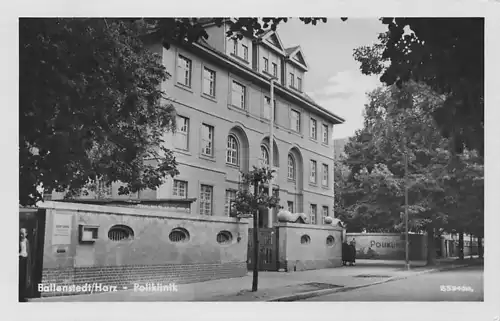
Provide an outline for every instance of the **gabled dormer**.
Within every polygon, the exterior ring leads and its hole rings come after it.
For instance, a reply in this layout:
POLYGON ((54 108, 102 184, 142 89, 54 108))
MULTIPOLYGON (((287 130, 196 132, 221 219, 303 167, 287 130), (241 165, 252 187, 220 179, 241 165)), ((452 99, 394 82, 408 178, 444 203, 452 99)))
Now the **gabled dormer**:
POLYGON ((254 56, 254 60, 253 69, 266 76, 267 77, 277 77, 277 82, 282 83, 283 76, 282 74, 283 66, 282 62, 286 55, 284 47, 278 35, 275 31, 270 30, 255 39, 254 56))
POLYGON ((225 54, 239 63, 250 68, 253 66, 253 46, 252 39, 244 36, 242 39, 237 39, 236 34, 235 34, 230 37, 227 36, 227 31, 230 30, 230 26, 237 21, 235 18, 228 18, 223 20, 222 26, 218 27, 213 21, 209 20, 202 25, 209 36, 206 42, 212 47, 225 54))
POLYGON ((290 88, 299 92, 304 92, 304 74, 308 71, 309 67, 304 54, 300 46, 296 46, 285 49, 286 56, 285 61, 285 72, 286 86, 290 88))
POLYGON ((277 53, 278 55, 283 57, 287 54, 285 54, 285 49, 278 35, 275 31, 271 30, 267 32, 261 37, 263 45, 277 53))

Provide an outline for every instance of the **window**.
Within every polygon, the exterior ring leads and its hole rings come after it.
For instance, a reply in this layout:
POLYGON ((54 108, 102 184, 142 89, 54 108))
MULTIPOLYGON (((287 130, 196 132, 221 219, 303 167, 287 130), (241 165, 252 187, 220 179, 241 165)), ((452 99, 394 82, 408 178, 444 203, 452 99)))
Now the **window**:
POLYGON ((98 198, 105 197, 111 197, 112 195, 112 187, 111 183, 102 179, 100 179, 97 181, 97 185, 96 194, 98 198))
POLYGON ((231 52, 235 55, 237 55, 238 51, 238 41, 237 39, 233 39, 233 52, 231 52))
POLYGON ((277 111, 277 104, 275 99, 273 102, 274 106, 273 104, 274 109, 273 107, 274 117, 274 123, 278 123, 277 118, 278 120, 277 114, 278 116, 277 111))
POLYGON ((317 165, 316 161, 312 160, 310 162, 310 179, 309 179, 311 183, 316 183, 317 165))
POLYGON ((322 166, 322 185, 324 186, 328 186, 328 178, 329 174, 328 172, 329 170, 328 165, 324 164, 322 166))
POLYGON ((179 149, 188 150, 189 134, 189 118, 184 117, 180 116, 177 116, 177 129, 175 133, 175 135, 174 146, 179 149))
POLYGON ((269 62, 268 58, 263 57, 265 58, 263 58, 264 66, 264 70, 265 72, 269 72, 269 62))
POLYGON ((301 237, 301 244, 310 244, 311 240, 311 239, 308 235, 304 235, 302 236, 301 237))
POLYGON ((246 94, 246 90, 245 86, 242 85, 235 81, 233 81, 232 88, 232 105, 239 108, 244 109, 245 109, 246 102, 245 100, 246 94))
POLYGON ((215 97, 215 86, 216 76, 215 71, 209 69, 205 67, 204 66, 203 77, 203 93, 210 96, 215 97))
POLYGON ((222 231, 217 234, 216 239, 219 244, 228 245, 226 244, 231 244, 233 238, 231 232, 227 231, 222 231))
POLYGON ((295 163, 294 159, 292 155, 288 155, 288 179, 293 180, 295 180, 295 163))
POLYGON ((278 77, 278 68, 277 64, 273 62, 272 64, 273 70, 273 76, 278 77))
POLYGON ((232 135, 229 135, 227 140, 226 161, 228 164, 237 165, 239 164, 238 159, 238 153, 239 151, 237 138, 232 135))
POLYGON ((184 198, 187 198, 188 192, 188 181, 174 180, 173 186, 173 190, 172 195, 184 198))
POLYGON ((206 124, 202 124, 202 132, 201 143, 202 149, 201 151, 203 155, 212 156, 213 156, 213 143, 214 131, 214 127, 206 124))
POLYGON ((266 147, 262 145, 261 146, 261 161, 262 165, 268 166, 269 164, 269 153, 266 147))
POLYGON ((310 137, 316 140, 317 138, 317 121, 315 119, 311 118, 310 125, 310 137))
POLYGON ((212 203, 213 187, 208 185, 201 185, 200 196, 200 215, 212 215, 212 203))
POLYGON ((302 79, 298 77, 297 78, 297 89, 300 91, 302 91, 302 79))
POLYGON ((294 75, 293 73, 290 73, 290 87, 294 88, 295 86, 295 82, 294 84, 295 80, 294 75))
POLYGON ((322 141, 324 144, 328 144, 328 140, 329 130, 328 125, 323 124, 323 137, 322 141))
POLYGON ((291 113, 291 127, 294 131, 299 132, 300 132, 301 128, 300 127, 300 113, 294 110, 292 110, 291 113))
POLYGON ((323 224, 325 222, 325 218, 329 216, 329 210, 328 206, 323 206, 322 211, 322 220, 323 224))
POLYGON ((182 228, 175 228, 170 232, 169 236, 169 240, 172 242, 176 243, 181 242, 181 243, 189 241, 190 237, 189 233, 186 229, 182 228))
POLYGON ((316 224, 317 209, 317 205, 315 204, 311 204, 310 207, 310 224, 316 224))
POLYGON ((230 216, 231 208, 231 202, 234 202, 236 199, 236 191, 234 190, 226 190, 225 199, 225 214, 226 216, 230 216))
POLYGON ((178 76, 177 82, 185 86, 190 87, 191 85, 191 72, 192 64, 191 60, 181 55, 179 55, 178 60, 178 66, 177 73, 178 71, 177 78, 178 76))
POLYGON ((294 213, 294 203, 292 201, 288 201, 287 204, 287 208, 290 213, 294 213))
POLYGON ((242 57, 243 59, 248 61, 248 47, 246 45, 242 45, 243 53, 242 52, 243 56, 242 57))
POLYGON ((124 225, 113 225, 108 232, 108 238, 112 241, 124 241, 131 240, 134 238, 134 234, 133 230, 129 227, 124 225))
POLYGON ((271 99, 269 97, 265 96, 265 102, 264 106, 263 117, 266 119, 270 119, 271 117, 271 99))

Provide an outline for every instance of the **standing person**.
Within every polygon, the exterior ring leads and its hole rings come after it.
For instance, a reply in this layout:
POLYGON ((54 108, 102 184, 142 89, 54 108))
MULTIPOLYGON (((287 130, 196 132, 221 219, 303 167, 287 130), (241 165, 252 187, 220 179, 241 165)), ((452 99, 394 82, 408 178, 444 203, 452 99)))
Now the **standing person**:
POLYGON ((350 261, 350 250, 349 246, 347 242, 347 240, 344 240, 342 244, 342 265, 345 266, 346 266, 348 261, 350 261))
POLYGON ((350 243, 349 245, 350 249, 351 258, 350 265, 355 265, 356 255, 355 239, 353 239, 350 243))
POLYGON ((27 288, 28 290, 29 282, 30 250, 30 246, 27 237, 27 231, 25 228, 21 228, 19 238, 19 302, 26 302, 27 288))

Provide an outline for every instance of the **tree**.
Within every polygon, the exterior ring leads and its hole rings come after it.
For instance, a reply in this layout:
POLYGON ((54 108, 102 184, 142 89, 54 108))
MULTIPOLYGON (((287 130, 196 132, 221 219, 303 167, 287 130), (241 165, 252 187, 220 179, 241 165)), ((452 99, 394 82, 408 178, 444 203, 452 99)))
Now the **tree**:
POLYGON ((346 214, 344 220, 371 231, 386 232, 403 230, 402 220, 404 211, 404 154, 408 155, 409 224, 412 231, 426 231, 428 236, 428 264, 434 264, 434 233, 441 231, 465 230, 481 234, 484 199, 482 189, 483 182, 482 159, 476 152, 466 150, 460 155, 454 155, 449 149, 449 141, 441 135, 432 116, 432 111, 444 103, 442 98, 425 85, 407 82, 400 89, 395 85, 384 88, 378 88, 369 94, 370 102, 366 107, 364 127, 355 134, 345 148, 346 158, 343 162, 350 170, 347 180, 339 185, 344 187, 336 191, 343 199, 346 214))
POLYGON ((440 102, 428 87, 413 83, 405 83, 400 90, 396 85, 377 89, 370 94, 370 103, 366 106, 364 128, 357 133, 346 146, 347 157, 345 163, 351 170, 348 187, 343 193, 355 195, 349 205, 352 217, 361 220, 367 230, 391 232, 404 230, 403 219, 405 201, 404 196, 405 183, 404 154, 408 154, 409 200, 409 222, 411 230, 420 231, 426 230, 429 237, 428 263, 433 264, 433 241, 434 229, 447 219, 448 213, 444 211, 442 202, 444 190, 439 180, 444 171, 449 160, 449 154, 446 149, 447 142, 436 129, 433 119, 429 115, 428 110, 435 108, 440 102))
POLYGON ((383 18, 382 23, 388 26, 388 31, 379 35, 379 42, 370 47, 366 46, 358 48, 354 51, 354 58, 361 63, 361 71, 366 74, 380 74, 382 83, 400 86, 409 81, 426 84, 432 91, 445 98, 444 104, 433 111, 433 116, 444 137, 449 138, 454 152, 461 153, 466 149, 477 150, 482 156, 484 152, 484 18, 383 18))
POLYGON ((276 208, 279 204, 279 198, 275 195, 270 195, 264 191, 272 178, 275 171, 268 168, 258 168, 254 166, 252 171, 248 173, 242 173, 243 187, 237 193, 234 206, 238 214, 253 214, 253 242, 254 246, 253 261, 253 273, 252 292, 256 292, 258 289, 259 253, 258 224, 259 218, 259 210, 271 208, 276 208), (253 186, 254 190, 252 194, 250 187, 253 186))
MULTIPOLYGON (((19 119, 20 205, 31 205, 42 199, 43 195, 40 186, 47 192, 54 190, 61 192, 66 191, 68 198, 77 195, 85 187, 98 180, 109 182, 121 182, 120 193, 125 194, 159 187, 170 176, 175 176, 178 172, 174 154, 163 147, 163 136, 166 131, 175 131, 175 108, 170 104, 165 104, 162 98, 166 96, 159 85, 170 76, 157 55, 147 49, 150 41, 159 42, 167 46, 174 42, 193 42, 209 37, 204 28, 208 19, 184 18, 146 19, 138 18, 119 19, 115 18, 101 19, 68 18, 30 19, 22 18, 19 23, 20 92, 19 119)), ((261 34, 268 30, 275 30, 279 23, 286 22, 287 18, 239 18, 229 25, 228 35, 247 35, 261 34)), ((299 18, 305 23, 315 24, 325 18, 299 18)), ((211 19, 218 25, 222 25, 226 18, 211 19)))
POLYGON ((177 174, 176 163, 172 152, 162 147, 162 137, 165 130, 173 130, 175 126, 175 111, 172 105, 163 105, 160 84, 170 76, 158 57, 146 48, 139 37, 146 27, 140 21, 128 22, 116 20, 108 22, 104 19, 20 19, 20 144, 20 204, 32 204, 42 197, 36 188, 41 184, 45 190, 69 191, 69 195, 74 195, 91 180, 120 181, 125 184, 121 191, 125 193, 158 186, 166 177, 177 174))

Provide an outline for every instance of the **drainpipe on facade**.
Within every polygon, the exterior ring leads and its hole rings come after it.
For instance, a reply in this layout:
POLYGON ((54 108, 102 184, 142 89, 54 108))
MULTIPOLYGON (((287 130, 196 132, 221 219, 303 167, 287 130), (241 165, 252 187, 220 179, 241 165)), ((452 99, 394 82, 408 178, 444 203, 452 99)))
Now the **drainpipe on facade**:
MULTIPOLYGON (((275 109, 274 102, 274 81, 277 79, 273 77, 270 80, 270 102, 271 108, 270 112, 271 114, 270 125, 269 148, 270 152, 269 159, 269 165, 272 170, 274 166, 274 107, 275 109)), ((271 228, 273 227, 274 209, 269 207, 268 212, 268 227, 271 228)), ((269 183, 269 187, 268 191, 270 196, 273 196, 273 190, 274 174, 269 183)))

